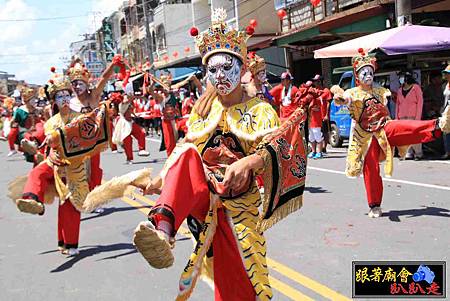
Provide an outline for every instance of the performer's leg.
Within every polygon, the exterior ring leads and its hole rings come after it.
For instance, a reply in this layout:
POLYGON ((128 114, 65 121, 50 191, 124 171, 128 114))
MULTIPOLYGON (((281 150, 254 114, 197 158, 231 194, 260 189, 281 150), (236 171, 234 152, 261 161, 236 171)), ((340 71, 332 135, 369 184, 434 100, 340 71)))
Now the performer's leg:
POLYGON ((158 199, 155 205, 149 213, 149 219, 155 218, 157 223, 161 219, 161 215, 166 216, 162 219, 170 220, 173 226, 172 233, 167 233, 173 236, 189 214, 202 222, 209 208, 210 191, 206 179, 202 161, 197 151, 190 148, 184 152, 173 166, 168 171, 164 180, 164 186, 158 199))
POLYGON ((384 128, 388 139, 391 146, 395 146, 412 145, 416 144, 429 142, 434 140, 442 135, 442 131, 437 128, 437 120, 427 120, 423 121, 419 120, 394 120, 389 122, 388 122, 384 128))
POLYGON ((215 294, 215 301, 228 300, 232 301, 249 300, 256 300, 256 296, 255 291, 242 262, 242 259, 236 242, 236 238, 231 229, 228 223, 223 209, 218 209, 218 224, 212 245, 213 249, 215 294))
POLYGON ((139 251, 152 267, 161 269, 169 267, 174 263, 174 258, 170 248, 173 244, 175 235, 181 224, 188 215, 194 216, 197 220, 202 221, 204 220, 209 208, 210 200, 209 188, 205 176, 203 166, 200 156, 196 150, 190 149, 185 151, 168 171, 164 179, 164 185, 160 196, 156 204, 149 213, 149 222, 143 222, 139 224, 135 231, 133 241, 139 251))
POLYGON ((19 132, 19 130, 17 127, 12 127, 8 136, 8 142, 10 150, 11 151, 15 151, 15 145, 17 141, 19 132))
POLYGON ((61 223, 62 229, 62 233, 65 249, 78 249, 79 234, 80 226, 80 221, 81 215, 79 211, 75 209, 75 208, 69 200, 66 200, 63 204, 59 206, 59 220, 61 223))
POLYGON ((171 121, 167 120, 163 120, 162 123, 162 127, 164 136, 164 140, 167 153, 169 157, 176 145, 174 130, 173 126, 171 121))
POLYGON ((131 135, 138 141, 139 150, 145 150, 146 146, 145 137, 145 132, 144 128, 133 122, 132 127, 131 135))
POLYGON ((100 167, 100 154, 96 154, 90 158, 91 176, 90 174, 89 186, 90 190, 92 190, 96 187, 101 185, 103 173, 103 171, 100 167))
POLYGON ((383 192, 383 186, 382 179, 380 175, 379 156, 381 150, 376 138, 372 138, 371 144, 365 157, 364 161, 363 172, 368 204, 370 208, 378 207, 381 205, 383 192))
POLYGON ((58 244, 58 248, 60 251, 64 251, 65 249, 63 231, 63 225, 62 220, 63 220, 61 207, 59 205, 58 210, 57 230, 58 244))
POLYGON ((123 141, 123 147, 125 152, 126 158, 127 161, 131 161, 133 160, 132 143, 132 139, 131 135, 128 135, 123 141))
POLYGON ((140 156, 148 156, 151 154, 145 150, 146 146, 146 142, 145 138, 146 136, 145 129, 137 124, 135 123, 133 123, 132 125, 132 129, 131 136, 132 134, 134 138, 135 137, 138 142, 139 151, 138 154, 140 156))
POLYGON ((54 173, 53 168, 49 166, 45 161, 32 169, 29 174, 25 185, 23 194, 22 199, 15 200, 20 211, 33 214, 38 214, 42 215, 44 212, 44 204, 43 206, 45 191, 49 185, 53 184, 54 180, 54 173))

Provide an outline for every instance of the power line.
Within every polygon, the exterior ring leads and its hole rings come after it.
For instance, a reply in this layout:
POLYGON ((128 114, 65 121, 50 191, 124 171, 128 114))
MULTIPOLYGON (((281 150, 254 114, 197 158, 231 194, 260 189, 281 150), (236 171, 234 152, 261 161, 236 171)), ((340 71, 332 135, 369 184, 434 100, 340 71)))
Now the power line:
POLYGON ((60 51, 42 52, 29 53, 15 54, 1 54, 0 52, 0 58, 3 57, 12 57, 29 56, 33 56, 46 55, 50 55, 62 53, 68 53, 71 51, 69 50, 62 50, 60 51))
POLYGON ((48 17, 36 18, 18 19, 0 19, 0 22, 20 22, 39 21, 48 21, 66 19, 70 19, 77 18, 86 17, 89 15, 87 14, 83 14, 85 15, 67 16, 48 17))

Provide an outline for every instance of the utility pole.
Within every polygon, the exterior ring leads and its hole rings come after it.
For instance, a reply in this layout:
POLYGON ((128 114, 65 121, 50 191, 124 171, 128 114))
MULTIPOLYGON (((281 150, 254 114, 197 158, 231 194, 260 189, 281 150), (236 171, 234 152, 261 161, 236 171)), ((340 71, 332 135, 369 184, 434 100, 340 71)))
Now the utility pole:
MULTIPOLYGON (((148 57, 151 63, 153 63, 153 40, 150 31, 149 19, 148 18, 146 1, 144 0, 143 3, 144 21, 145 23, 146 33, 147 47, 148 57)), ((153 9, 152 12, 153 14, 153 9)))
POLYGON ((395 3, 395 8, 397 20, 397 25, 400 26, 404 26, 408 24, 412 24, 412 14, 411 1, 409 0, 396 0, 395 3))

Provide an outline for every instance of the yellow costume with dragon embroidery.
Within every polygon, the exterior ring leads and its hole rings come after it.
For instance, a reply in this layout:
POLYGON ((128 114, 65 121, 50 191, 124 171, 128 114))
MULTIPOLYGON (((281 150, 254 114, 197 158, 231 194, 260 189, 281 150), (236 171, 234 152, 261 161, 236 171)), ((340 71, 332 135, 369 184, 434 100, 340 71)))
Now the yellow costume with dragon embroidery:
MULTIPOLYGON (((203 229, 196 247, 180 279, 180 294, 177 300, 186 300, 190 294, 200 273, 202 263, 205 262, 204 269, 212 270, 211 261, 206 260, 205 255, 211 244, 217 225, 217 215, 216 211, 219 206, 224 207, 229 225, 235 235, 237 243, 246 272, 260 300, 268 300, 272 298, 272 293, 268 277, 268 270, 266 260, 266 244, 263 234, 256 230, 259 219, 259 213, 258 208, 261 204, 261 196, 255 181, 253 181, 249 190, 242 195, 235 198, 222 199, 219 195, 211 193, 210 210, 206 217, 203 229)), ((224 108, 218 99, 214 100, 209 114, 204 119, 193 110, 188 123, 189 130, 187 137, 194 144, 185 144, 177 147, 172 155, 168 160, 161 174, 163 178, 167 170, 177 160, 178 154, 188 147, 194 148, 201 154, 205 154, 209 142, 216 139, 218 131, 222 135, 232 134, 236 137, 246 156, 253 154, 264 136, 278 128, 279 120, 277 115, 270 105, 256 97, 246 102, 238 104, 228 108, 224 108)))
MULTIPOLYGON (((82 206, 85 199, 89 192, 89 188, 87 176, 87 166, 85 161, 81 158, 69 160, 65 160, 61 165, 54 162, 53 163, 48 157, 43 164, 47 164, 53 168, 54 172, 55 187, 61 203, 63 203, 68 199, 78 211, 82 212, 83 210, 82 206), (61 179, 65 178, 65 182, 61 179)), ((74 112, 70 112, 68 116, 63 119, 59 113, 50 118, 44 125, 45 135, 51 135, 59 128, 63 127, 69 122, 77 118, 81 114, 74 112)))
MULTIPOLYGON (((390 95, 390 91, 382 87, 373 87, 370 91, 366 91, 359 86, 345 91, 343 96, 345 100, 350 100, 348 107, 352 118, 356 121, 348 152, 346 170, 347 177, 356 177, 361 174, 363 167, 363 162, 373 137, 377 139, 382 151, 379 160, 386 161, 384 169, 386 176, 391 176, 393 171, 393 151, 389 143, 383 126, 374 131, 369 131, 362 126, 366 108, 365 103, 373 98, 380 101, 383 106, 387 106, 387 99, 390 95)), ((404 154, 406 147, 399 147, 400 155, 404 154)), ((338 103, 340 101, 334 100, 338 103)))

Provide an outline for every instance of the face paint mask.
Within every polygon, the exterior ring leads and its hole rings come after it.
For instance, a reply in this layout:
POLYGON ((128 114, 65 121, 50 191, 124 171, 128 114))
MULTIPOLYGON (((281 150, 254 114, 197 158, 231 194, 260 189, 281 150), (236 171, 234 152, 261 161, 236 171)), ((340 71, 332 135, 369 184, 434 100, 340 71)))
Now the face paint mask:
POLYGON ((227 95, 234 91, 240 82, 241 62, 235 57, 228 54, 219 53, 212 56, 209 60, 207 66, 207 74, 209 79, 211 83, 215 88, 219 95, 227 95))
POLYGON ((72 86, 74 91, 78 96, 84 94, 87 90, 87 85, 84 81, 78 80, 76 80, 72 82, 72 86))
POLYGON ((373 81, 373 77, 374 71, 372 67, 368 66, 363 66, 358 72, 358 78, 360 83, 367 85, 372 85, 373 81))
POLYGON ((70 103, 71 97, 70 92, 66 90, 64 90, 56 92, 55 97, 55 102, 58 107, 59 108, 60 108, 66 105, 67 107, 70 103))
POLYGON ((257 73, 256 78, 262 83, 266 82, 267 78, 266 71, 261 71, 257 73))

